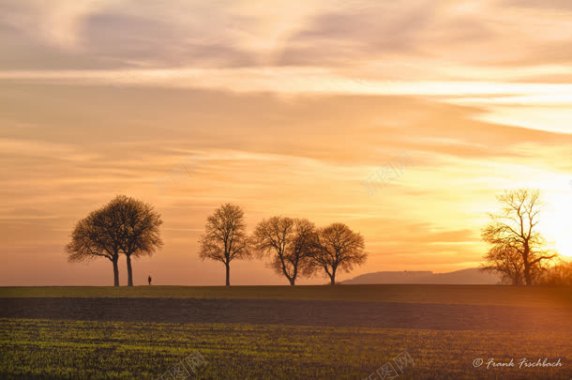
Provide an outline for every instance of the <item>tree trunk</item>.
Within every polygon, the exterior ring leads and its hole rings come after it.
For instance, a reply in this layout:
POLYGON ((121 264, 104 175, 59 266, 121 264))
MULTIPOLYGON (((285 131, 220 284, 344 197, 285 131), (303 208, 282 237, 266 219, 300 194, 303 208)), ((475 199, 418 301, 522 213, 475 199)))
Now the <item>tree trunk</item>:
POLYGON ((131 287, 133 286, 133 281, 131 261, 130 255, 126 255, 127 268, 128 276, 128 286, 131 287))
POLYGON ((525 285, 527 286, 531 286, 532 284, 531 271, 531 266, 529 260, 530 250, 527 245, 524 249, 523 261, 524 267, 524 273, 525 285))
POLYGON ((337 270, 333 269, 331 274, 330 275, 330 285, 332 286, 336 285, 335 279, 336 275, 336 271, 337 270))
POLYGON ((118 258, 116 258, 112 260, 114 276, 114 287, 119 287, 119 275, 118 262, 118 258))
POLYGON ((225 263, 226 269, 226 286, 229 287, 230 287, 230 265, 227 261, 227 263, 225 263))
POLYGON ((295 284, 296 274, 296 269, 294 269, 294 274, 291 276, 287 270, 286 267, 284 260, 285 259, 281 257, 281 266, 282 272, 287 279, 288 279, 290 286, 294 286, 295 284))
POLYGON ((532 280, 530 270, 531 269, 529 263, 525 262, 524 267, 524 268, 525 286, 531 286, 532 284, 532 280))

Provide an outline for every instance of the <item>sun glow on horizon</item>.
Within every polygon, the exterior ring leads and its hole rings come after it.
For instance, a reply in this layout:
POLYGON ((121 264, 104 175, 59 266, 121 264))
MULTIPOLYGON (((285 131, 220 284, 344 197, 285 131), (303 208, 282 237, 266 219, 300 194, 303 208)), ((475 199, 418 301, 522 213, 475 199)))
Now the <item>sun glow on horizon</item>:
POLYGON ((552 195, 546 199, 542 215, 542 220, 539 228, 547 240, 548 247, 557 251, 562 256, 566 258, 572 258, 572 228, 569 222, 572 215, 572 184, 569 190, 569 194, 552 195))

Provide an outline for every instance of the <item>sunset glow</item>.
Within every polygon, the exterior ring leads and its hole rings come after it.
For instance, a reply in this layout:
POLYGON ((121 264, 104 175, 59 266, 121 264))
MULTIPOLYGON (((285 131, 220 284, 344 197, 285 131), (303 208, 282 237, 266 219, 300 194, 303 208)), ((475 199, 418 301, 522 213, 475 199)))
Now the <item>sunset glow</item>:
MULTIPOLYGON (((221 265, 198 259, 198 240, 208 215, 224 201, 242 205, 250 232, 261 219, 276 215, 307 218, 320 226, 340 221, 364 235, 368 261, 342 280, 364 273, 391 270, 430 270, 439 272, 478 267, 487 248, 479 235, 489 213, 498 209, 497 195, 508 189, 527 187, 541 190, 544 207, 541 229, 551 246, 564 256, 572 257, 572 31, 572 8, 567 2, 519 1, 364 1, 336 2, 312 0, 301 3, 241 1, 224 2, 175 1, 169 8, 153 1, 116 0, 0 1, 0 254, 5 260, 0 269, 1 285, 32 285, 109 284, 109 264, 97 261, 84 265, 67 263, 64 250, 75 222, 120 193, 149 202, 162 215, 164 248, 153 256, 136 260, 135 281, 142 284, 150 273, 158 284, 220 284, 221 265)), ((235 284, 285 284, 264 262, 238 262, 233 270, 235 284)), ((300 281, 302 285, 324 283, 320 276, 300 281)))
POLYGON ((572 214, 572 201, 570 195, 566 195, 562 196, 555 196, 551 201, 547 208, 546 213, 543 219, 543 225, 541 229, 547 240, 550 246, 563 256, 572 257, 572 234, 570 231, 568 220, 572 214))

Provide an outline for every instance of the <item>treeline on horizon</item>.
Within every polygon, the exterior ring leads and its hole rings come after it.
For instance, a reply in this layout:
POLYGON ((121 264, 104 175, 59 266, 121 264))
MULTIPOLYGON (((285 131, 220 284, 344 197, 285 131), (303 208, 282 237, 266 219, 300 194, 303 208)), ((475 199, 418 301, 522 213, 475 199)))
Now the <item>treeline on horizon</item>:
MULTIPOLYGON (((231 263, 235 260, 258 258, 269 259, 272 267, 276 273, 285 277, 290 285, 294 286, 300 277, 309 277, 321 272, 328 278, 331 285, 336 285, 336 276, 340 271, 349 272, 357 265, 365 263, 367 256, 364 239, 361 234, 353 231, 344 223, 334 223, 320 229, 307 219, 276 216, 264 219, 258 223, 252 233, 248 234, 243 210, 240 206, 228 203, 217 208, 207 219, 204 232, 201 236, 199 255, 201 259, 218 261, 225 266, 225 285, 230 287, 230 275, 231 263)), ((78 222, 72 232, 71 241, 66 247, 69 262, 82 262, 101 257, 107 259, 112 263, 114 280, 114 286, 119 286, 118 260, 122 254, 126 260, 128 286, 133 286, 132 259, 145 255, 151 255, 164 245, 160 235, 161 217, 149 204, 124 195, 120 195, 78 222)))
MULTIPOLYGON (((364 237, 341 222, 319 228, 307 219, 276 216, 264 219, 258 223, 251 234, 247 233, 244 212, 240 206, 227 203, 217 208, 207 219, 204 232, 200 239, 199 258, 217 261, 225 266, 225 286, 230 286, 231 263, 235 260, 256 258, 268 260, 276 273, 285 277, 290 285, 294 286, 300 277, 309 277, 321 272, 335 286, 338 272, 349 272, 367 260, 364 237)), ((546 285, 572 285, 572 263, 565 260, 556 252, 546 248, 546 242, 538 228, 541 210, 540 193, 536 190, 518 189, 508 191, 497 197, 502 206, 498 212, 489 214, 491 220, 482 230, 482 239, 491 246, 483 258, 482 270, 500 273, 503 283, 519 286, 546 285)), ((118 262, 121 255, 125 255, 127 270, 128 286, 133 286, 132 258, 154 254, 163 244, 160 235, 161 217, 151 205, 124 195, 120 195, 78 222, 72 234, 71 241, 66 247, 69 262, 79 262, 101 257, 108 259, 113 264, 114 286, 119 286, 118 262)))

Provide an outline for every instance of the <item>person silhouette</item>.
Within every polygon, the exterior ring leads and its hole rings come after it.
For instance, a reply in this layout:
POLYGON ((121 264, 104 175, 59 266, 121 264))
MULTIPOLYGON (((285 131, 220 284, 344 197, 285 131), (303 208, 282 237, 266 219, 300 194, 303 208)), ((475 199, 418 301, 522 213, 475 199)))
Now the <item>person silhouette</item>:
POLYGON ((148 284, 150 287, 152 280, 152 279, 150 275, 148 277, 148 284))

